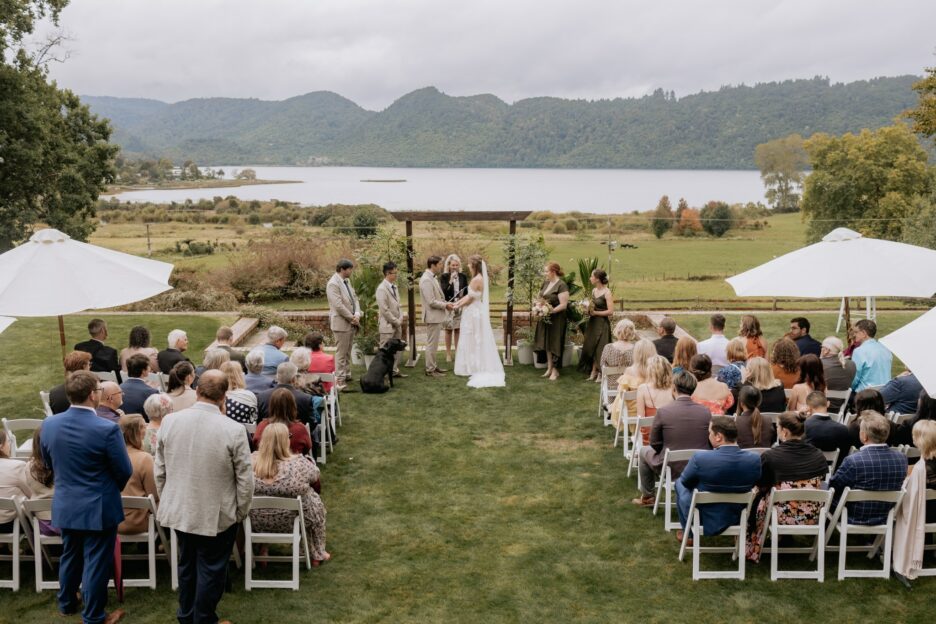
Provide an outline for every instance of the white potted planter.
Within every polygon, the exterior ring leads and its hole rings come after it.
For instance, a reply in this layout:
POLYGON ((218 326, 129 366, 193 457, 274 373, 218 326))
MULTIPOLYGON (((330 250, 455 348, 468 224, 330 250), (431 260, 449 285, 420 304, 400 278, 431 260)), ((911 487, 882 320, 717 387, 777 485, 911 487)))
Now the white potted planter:
MULTIPOLYGON (((534 367, 538 369, 546 369, 548 366, 546 358, 541 363, 539 359, 534 352, 533 363, 534 367)), ((547 355, 548 358, 552 356, 547 355)))
POLYGON ((563 368, 567 368, 571 366, 573 362, 573 357, 575 354, 575 345, 571 342, 566 342, 564 347, 563 352, 562 364, 563 368))
POLYGON ((517 343, 517 359, 520 365, 531 365, 534 361, 534 355, 532 342, 527 340, 519 340, 517 343))
POLYGON ((361 351, 356 346, 352 346, 351 355, 351 361, 353 365, 360 365, 364 364, 364 357, 361 351))
POLYGON ((370 369, 369 368, 372 362, 376 356, 374 355, 363 355, 363 363, 366 369, 370 369))

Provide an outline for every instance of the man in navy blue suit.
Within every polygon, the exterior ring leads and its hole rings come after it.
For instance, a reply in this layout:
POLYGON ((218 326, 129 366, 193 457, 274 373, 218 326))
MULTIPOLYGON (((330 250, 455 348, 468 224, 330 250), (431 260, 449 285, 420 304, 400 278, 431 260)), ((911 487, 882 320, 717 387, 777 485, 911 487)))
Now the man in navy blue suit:
POLYGON ((160 391, 148 385, 145 381, 150 372, 150 360, 146 355, 136 354, 127 359, 127 379, 119 386, 123 393, 123 402, 121 407, 125 414, 140 414, 146 418, 143 406, 148 397, 160 391))
POLYGON ((77 590, 81 587, 83 605, 82 618, 85 624, 113 624, 123 617, 124 611, 118 610, 106 615, 107 587, 113 571, 114 550, 118 524, 124 519, 121 492, 133 471, 120 429, 116 424, 97 415, 95 409, 101 395, 101 384, 96 375, 87 371, 76 371, 66 380, 66 391, 71 407, 64 412, 48 417, 42 425, 41 450, 44 460, 54 471, 54 493, 52 501, 52 525, 62 530, 63 548, 60 562, 58 599, 60 612, 65 615, 76 613, 78 609, 77 590))
MULTIPOLYGON (((737 444, 737 426, 733 418, 726 416, 712 416, 709 426, 709 440, 714 450, 697 452, 690 460, 676 484, 677 502, 680 524, 685 528, 689 520, 688 515, 694 490, 727 493, 744 493, 750 491, 761 476, 761 461, 757 454, 742 450, 737 444)), ((734 504, 707 504, 699 507, 704 535, 718 535, 727 528, 739 522, 742 506, 734 504)), ((683 531, 678 531, 676 537, 680 542, 683 537, 683 531)))

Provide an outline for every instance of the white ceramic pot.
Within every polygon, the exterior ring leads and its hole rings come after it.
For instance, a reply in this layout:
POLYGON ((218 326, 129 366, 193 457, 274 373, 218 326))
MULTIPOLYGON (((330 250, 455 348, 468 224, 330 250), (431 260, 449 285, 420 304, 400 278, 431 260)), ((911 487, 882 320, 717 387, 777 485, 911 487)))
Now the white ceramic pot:
POLYGON ((572 365, 576 347, 573 343, 567 342, 564 347, 563 352, 562 364, 563 368, 567 368, 572 365))
POLYGON ((357 365, 362 365, 364 362, 364 357, 361 351, 356 346, 352 346, 351 353, 351 360, 352 364, 357 365))
POLYGON ((523 365, 529 365, 534 363, 534 355, 532 343, 526 340, 522 340, 517 342, 517 358, 519 363, 523 365))
POLYGON ((371 363, 374 359, 376 355, 364 355, 363 358, 363 362, 366 369, 369 369, 371 363))

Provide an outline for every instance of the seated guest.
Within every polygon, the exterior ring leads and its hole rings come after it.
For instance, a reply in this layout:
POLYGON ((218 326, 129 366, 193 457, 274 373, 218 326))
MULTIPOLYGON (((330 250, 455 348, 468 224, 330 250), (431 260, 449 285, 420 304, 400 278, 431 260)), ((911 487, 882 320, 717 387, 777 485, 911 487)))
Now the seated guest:
MULTIPOLYGON (((47 464, 42 456, 41 447, 41 426, 34 430, 32 441, 32 451, 30 459, 26 464, 26 482, 32 493, 30 500, 49 500, 53 498, 54 492, 54 474, 51 467, 47 464)), ((47 536, 53 536, 60 535, 60 531, 51 525, 51 511, 43 511, 34 513, 39 522, 40 534, 47 536)))
MULTIPOLYGON (((655 416, 659 408, 665 407, 674 401, 673 392, 673 381, 672 368, 668 360, 663 355, 657 355, 650 358, 647 364, 647 377, 645 382, 639 385, 637 389, 636 410, 637 417, 651 417, 655 416)), ((650 427, 645 427, 641 429, 644 445, 649 444, 650 427)))
POLYGON ((159 430, 165 417, 172 413, 173 409, 173 403, 172 399, 169 395, 162 393, 149 396, 144 404, 144 413, 148 420, 147 428, 143 438, 143 450, 154 456, 156 451, 157 439, 159 430))
POLYGON ((875 321, 867 319, 861 319, 855 325, 855 339, 858 344, 851 356, 856 368, 856 373, 852 385, 852 389, 857 392, 869 387, 883 386, 890 380, 893 357, 889 350, 875 339, 877 329, 875 321))
MULTIPOLYGON (((845 488, 875 491, 895 491, 900 490, 907 475, 907 457, 886 445, 890 427, 888 422, 880 413, 866 413, 861 416, 860 436, 863 447, 857 452, 846 457, 829 482, 829 487, 836 489, 832 507, 837 506, 840 497, 845 488)), ((878 525, 884 522, 893 504, 871 501, 848 504, 848 523, 860 525, 878 525)))
POLYGON ((936 489, 936 423, 929 421, 922 421, 914 427, 912 432, 914 444, 921 452, 920 460, 913 467, 904 484, 904 494, 895 516, 893 540, 893 564, 892 573, 904 582, 909 578, 916 578, 923 566, 926 542, 925 525, 936 522, 936 500, 927 501, 928 490, 936 489))
POLYGON ((709 356, 713 368, 717 371, 721 368, 729 364, 726 353, 728 341, 724 334, 726 319, 722 314, 713 314, 710 318, 711 337, 698 343, 698 353, 709 356))
POLYGON ((183 353, 188 347, 189 343, 187 335, 185 331, 178 329, 170 331, 167 338, 168 348, 162 351, 157 354, 157 359, 159 371, 163 374, 169 374, 175 364, 181 361, 191 362, 183 353))
MULTIPOLYGON (((66 377, 71 373, 80 370, 90 371, 91 361, 91 354, 83 351, 72 351, 64 358, 64 365, 66 377)), ((57 414, 66 411, 70 406, 65 390, 65 384, 63 383, 49 390, 49 397, 50 407, 53 414, 57 414)))
POLYGON ((144 414, 143 406, 147 398, 160 392, 155 388, 151 387, 146 380, 151 371, 149 358, 142 354, 135 354, 128 359, 126 363, 127 377, 120 387, 123 393, 123 412, 130 414, 144 414))
POLYGON ((915 446, 912 435, 913 427, 919 422, 929 420, 936 421, 936 399, 929 396, 926 392, 922 392, 919 397, 919 403, 915 415, 912 419, 905 421, 896 427, 889 441, 891 445, 909 444, 915 446))
POLYGON ((736 422, 738 430, 738 445, 742 448, 762 448, 772 446, 775 438, 775 428, 768 418, 763 418, 759 408, 762 398, 761 392, 755 387, 748 385, 742 387, 739 393, 739 404, 736 422))
POLYGON ((301 423, 309 424, 311 429, 320 422, 313 409, 313 399, 317 399, 321 402, 321 397, 313 397, 296 388, 294 384, 298 372, 295 365, 287 361, 282 363, 277 367, 276 376, 277 385, 275 389, 270 389, 257 393, 259 421, 265 419, 269 416, 269 405, 272 394, 277 389, 285 388, 293 394, 297 405, 297 414, 301 423))
POLYGON ((624 393, 636 390, 640 385, 646 381, 648 373, 647 368, 649 360, 656 355, 655 349, 652 342, 647 339, 639 339, 632 352, 632 362, 617 379, 618 393, 612 406, 612 423, 617 423, 622 416, 625 404, 630 418, 636 414, 636 400, 624 401, 624 393))
POLYGON ((810 336, 810 323, 805 317, 795 317, 790 322, 790 330, 788 335, 795 343, 801 356, 810 355, 810 354, 820 358, 822 345, 810 336))
MULTIPOLYGON (((5 430, 0 429, 0 498, 10 498, 17 496, 31 498, 32 492, 28 484, 26 463, 15 459, 10 459, 11 447, 11 441, 5 430)), ((11 533, 13 529, 13 521, 16 515, 15 511, 0 510, 0 533, 11 533)))
POLYGON ((859 392, 855 396, 854 409, 853 413, 857 415, 848 426, 852 441, 852 445, 857 448, 861 447, 862 443, 860 439, 860 419, 865 412, 871 412, 882 414, 885 412, 885 406, 883 398, 878 390, 872 388, 868 388, 859 392))
MULTIPOLYGON (((853 361, 844 357, 843 353, 843 342, 834 335, 823 339, 820 357, 828 390, 845 391, 850 389, 855 375, 855 366, 853 361)), ((831 412, 838 412, 842 404, 842 399, 830 399, 830 408, 831 412)))
MULTIPOLYGON (((159 497, 156 489, 153 456, 142 448, 143 440, 147 427, 143 417, 137 414, 122 416, 119 423, 132 467, 132 474, 121 492, 122 496, 141 497, 152 495, 158 504, 159 497)), ((146 532, 148 527, 148 512, 143 509, 129 509, 124 512, 125 517, 118 527, 118 534, 131 535, 146 532)))
POLYGON ((745 368, 743 385, 750 385, 758 389, 761 393, 761 400, 760 411, 770 413, 778 413, 784 411, 786 406, 786 397, 782 383, 774 377, 772 369, 765 359, 760 357, 750 358, 745 368))
POLYGON ((91 354, 91 372, 113 372, 116 376, 117 382, 121 381, 120 367, 117 350, 103 343, 109 337, 106 322, 101 319, 92 319, 88 324, 88 329, 91 339, 74 345, 74 350, 87 352, 91 354))
POLYGON ((674 319, 667 316, 662 319, 657 328, 657 332, 661 337, 653 341, 654 346, 658 354, 666 358, 672 364, 674 356, 675 347, 678 340, 674 335, 677 325, 674 319))
POLYGON ((231 343, 233 339, 233 332, 230 327, 222 326, 216 332, 216 348, 226 351, 229 355, 231 361, 235 361, 241 365, 243 374, 247 372, 244 352, 234 349, 231 343))
POLYGON ((275 325, 268 327, 267 334, 267 342, 258 348, 264 353, 264 366, 261 373, 271 377, 275 375, 278 365, 284 362, 288 361, 288 356, 281 350, 285 342, 288 335, 284 329, 275 325))
POLYGON ((228 388, 225 398, 225 413, 227 417, 243 424, 253 424, 257 422, 258 414, 258 406, 256 394, 246 389, 244 377, 239 362, 229 361, 221 365, 220 370, 226 375, 228 382, 228 388))
POLYGON ((852 437, 847 427, 831 418, 829 412, 829 402, 822 392, 814 391, 808 395, 806 401, 808 417, 805 423, 805 435, 806 441, 822 451, 827 452, 838 450, 839 454, 836 466, 840 465, 851 449, 852 443, 852 437))
POLYGON ((719 382, 726 384, 731 390, 735 390, 741 386, 743 373, 747 358, 746 345, 744 339, 739 337, 734 337, 728 343, 726 349, 726 354, 729 364, 718 371, 716 378, 719 382))
MULTIPOLYGON (((923 420, 914 426, 912 433, 913 439, 913 445, 921 451, 921 457, 926 473, 926 489, 936 489, 936 422, 929 420, 923 420)), ((936 500, 926 501, 926 511, 925 515, 926 523, 936 523, 936 500)))
MULTIPOLYGON (((688 516, 694 491, 730 493, 745 493, 750 491, 761 476, 761 461, 758 455, 742 450, 737 444, 737 427, 734 419, 727 416, 713 415, 708 426, 708 439, 713 449, 696 453, 689 461, 676 484, 677 506, 681 526, 686 529, 690 520, 688 516)), ((699 506, 699 513, 705 536, 718 535, 731 526, 738 524, 744 505, 716 503, 699 506)), ((677 531, 676 540, 683 541, 683 531, 677 531)))
POLYGON ((674 350, 673 369, 673 374, 676 375, 681 372, 688 371, 691 359, 698 353, 696 341, 690 336, 686 335, 679 338, 674 350))
MULTIPOLYGON (((761 454, 761 477, 757 484, 757 491, 754 507, 753 531, 748 531, 747 558, 753 561, 759 561, 763 544, 761 540, 763 529, 771 511, 768 506, 771 488, 779 490, 802 489, 820 489, 828 471, 828 465, 822 452, 804 440, 805 414, 789 411, 780 414, 777 427, 780 444, 761 454)), ((778 505, 778 523, 786 525, 815 525, 819 522, 820 508, 817 503, 805 501, 794 501, 778 505)))
POLYGON ((779 379, 785 389, 791 389, 798 379, 799 375, 797 364, 799 353, 795 343, 791 339, 784 337, 774 343, 771 353, 770 360, 772 371, 775 378, 779 379))
POLYGON ((264 353, 258 348, 250 351, 245 358, 245 363, 248 371, 245 377, 245 385, 247 389, 255 393, 270 389, 275 385, 275 382, 261 373, 264 367, 264 353))
MULTIPOLYGON (((606 345, 601 353, 600 367, 627 367, 633 363, 633 350, 638 339, 634 322, 628 319, 622 319, 616 324, 612 333, 614 341, 606 345)), ((607 384, 617 384, 617 378, 607 380, 607 384)))
MULTIPOLYGON (((303 339, 303 346, 311 350, 310 357, 310 364, 308 368, 308 373, 331 374, 335 374, 335 364, 334 357, 323 350, 324 336, 318 332, 308 332, 303 339)), ((326 392, 331 392, 332 382, 323 382, 323 387, 326 392)))
MULTIPOLYGON (((270 496, 288 498, 301 497, 304 520, 314 567, 332 558, 326 550, 326 512, 323 502, 314 488, 319 481, 320 473, 314 462, 307 458, 290 452, 286 427, 280 423, 269 425, 269 431, 252 457, 254 476, 254 496, 270 496)), ((279 532, 288 533, 293 530, 294 512, 269 509, 250 510, 251 525, 255 531, 267 533, 279 532)))
POLYGON ((116 424, 125 413, 121 408, 123 401, 123 393, 120 387, 117 383, 110 381, 105 381, 100 384, 101 390, 100 401, 95 411, 101 417, 110 420, 116 424))
POLYGON ((127 370, 127 363, 130 357, 138 354, 143 355, 148 358, 152 372, 159 372, 159 367, 157 357, 159 351, 150 345, 151 338, 149 330, 143 326, 134 326, 130 331, 128 342, 129 346, 121 350, 119 355, 119 359, 121 370, 127 370))
POLYGON ((230 361, 230 356, 228 352, 222 349, 208 349, 205 353, 202 365, 196 368, 196 379, 204 372, 208 370, 220 370, 222 365, 226 362, 230 361))
MULTIPOLYGON (((665 450, 709 449, 708 426, 712 416, 707 408, 694 402, 691 397, 697 386, 696 379, 689 373, 684 371, 674 376, 673 381, 676 393, 674 403, 658 409, 651 429, 649 446, 641 447, 639 459, 641 497, 631 500, 634 504, 645 507, 654 505, 655 491, 654 485, 661 472, 665 450)), ((671 465, 673 477, 678 477, 685 465, 682 461, 671 465)))
POLYGON ((748 360, 755 357, 767 358, 767 344, 763 336, 759 321, 756 316, 748 314, 741 317, 740 327, 738 336, 745 340, 746 356, 748 360))
POLYGON ((916 413, 918 407, 920 395, 923 390, 922 384, 909 369, 889 381, 880 391, 885 403, 887 411, 899 414, 909 414, 916 413))
POLYGON ((298 421, 296 402, 292 393, 287 388, 277 388, 272 391, 270 399, 269 413, 268 417, 259 423, 254 435, 254 445, 259 448, 263 433, 271 424, 280 423, 287 427, 289 438, 289 447, 292 453, 303 456, 312 450, 312 442, 309 431, 304 424, 298 421))
POLYGON ((809 354, 800 357, 797 362, 797 367, 799 371, 797 382, 793 387, 787 402, 787 409, 793 411, 806 411, 806 397, 813 391, 825 392, 826 388, 823 365, 817 355, 809 354))
POLYGON ((196 401, 196 393, 192 386, 195 380, 195 370, 192 364, 187 361, 179 361, 172 368, 169 373, 169 379, 167 385, 167 393, 171 398, 173 405, 173 413, 191 407, 196 401))
POLYGON ((697 380, 697 386, 692 396, 692 400, 706 407, 712 415, 725 415, 725 410, 734 404, 734 398, 729 387, 725 384, 714 379, 711 374, 712 362, 707 355, 700 353, 692 358, 690 365, 690 371, 697 380))
POLYGON ((311 364, 311 351, 305 347, 298 347, 293 350, 289 357, 289 361, 297 367, 298 372, 295 384, 300 389, 305 392, 312 394, 316 394, 315 387, 317 382, 313 381, 314 375, 310 374, 308 370, 311 364))

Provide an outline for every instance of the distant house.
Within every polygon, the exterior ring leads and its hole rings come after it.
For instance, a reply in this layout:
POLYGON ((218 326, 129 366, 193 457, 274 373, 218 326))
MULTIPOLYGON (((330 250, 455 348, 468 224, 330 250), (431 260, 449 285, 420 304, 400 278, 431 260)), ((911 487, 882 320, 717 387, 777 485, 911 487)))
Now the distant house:
POLYGON ((181 167, 175 166, 170 171, 170 177, 173 178, 180 178, 182 175, 182 171, 183 171, 181 167))

